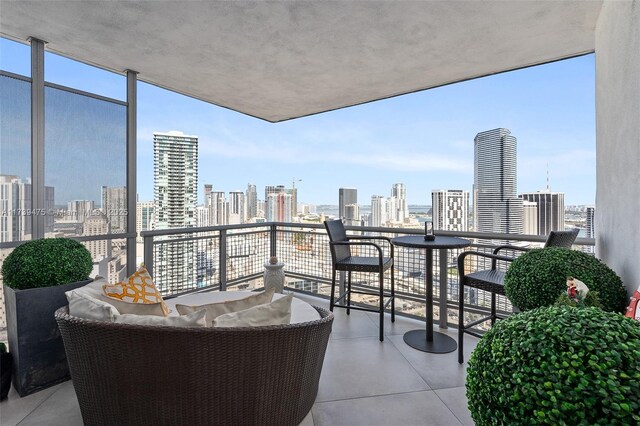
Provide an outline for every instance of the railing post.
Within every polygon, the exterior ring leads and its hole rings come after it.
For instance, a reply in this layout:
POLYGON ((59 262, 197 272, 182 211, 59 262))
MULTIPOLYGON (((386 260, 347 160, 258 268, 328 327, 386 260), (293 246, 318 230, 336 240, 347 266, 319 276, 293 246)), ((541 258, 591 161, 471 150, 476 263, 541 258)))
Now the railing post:
POLYGON ((277 225, 275 224, 271 224, 270 229, 270 257, 278 256, 277 255, 277 225))
POLYGON ((153 276, 153 236, 144 236, 143 239, 144 246, 143 257, 145 266, 150 275, 153 276))
POLYGON ((219 236, 220 240, 219 249, 219 265, 220 291, 226 291, 227 273, 227 230, 220 230, 220 234, 219 236))
POLYGON ((447 249, 439 249, 440 282, 439 295, 439 313, 440 319, 439 324, 439 328, 444 329, 448 329, 448 311, 447 307, 448 285, 448 276, 447 253, 447 249))

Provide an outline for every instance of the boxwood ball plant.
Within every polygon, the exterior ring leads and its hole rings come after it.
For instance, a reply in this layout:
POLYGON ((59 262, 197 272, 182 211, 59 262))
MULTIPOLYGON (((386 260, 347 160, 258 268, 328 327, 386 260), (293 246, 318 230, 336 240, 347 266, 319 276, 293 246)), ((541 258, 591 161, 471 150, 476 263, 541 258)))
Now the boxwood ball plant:
POLYGON ((8 286, 15 289, 25 289, 60 285, 80 281, 87 280, 92 270, 92 258, 88 250, 79 242, 65 238, 51 238, 30 241, 18 246, 6 258, 2 266, 2 272, 4 283, 8 286))
POLYGON ((530 424, 574 425, 582 424, 640 425, 640 323, 619 314, 603 311, 595 307, 580 308, 565 306, 552 306, 521 313, 497 323, 480 340, 469 361, 466 386, 468 402, 472 417, 477 425, 507 425, 530 424))
POLYGON ((554 304, 562 293, 566 292, 566 283, 567 277, 572 276, 584 282, 591 291, 597 291, 599 301, 605 311, 623 312, 626 304, 626 291, 619 276, 600 260, 588 254, 578 251, 565 248, 549 247, 541 249, 534 249, 520 256, 512 262, 505 275, 504 283, 506 296, 513 304, 523 311, 554 304))

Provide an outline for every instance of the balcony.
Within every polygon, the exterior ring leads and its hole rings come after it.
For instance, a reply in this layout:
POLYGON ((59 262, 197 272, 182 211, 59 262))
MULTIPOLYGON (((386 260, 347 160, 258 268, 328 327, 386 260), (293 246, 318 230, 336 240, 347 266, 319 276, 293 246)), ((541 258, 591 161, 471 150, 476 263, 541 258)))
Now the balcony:
MULTIPOLYGON (((395 323, 385 320, 385 342, 379 342, 376 314, 354 311, 347 317, 345 310, 337 309, 321 378, 319 392, 311 413, 302 425, 387 424, 473 424, 468 411, 464 385, 466 364, 458 365, 456 352, 445 354, 429 354, 412 349, 403 342, 405 331, 424 328, 425 305, 424 256, 412 249, 396 248, 397 306, 398 316, 395 323)), ((331 269, 328 239, 321 225, 285 223, 256 224, 143 232, 145 262, 155 275, 157 283, 167 299, 186 293, 262 288, 263 265, 270 255, 275 255, 286 264, 287 291, 313 305, 327 308, 331 269), (169 286, 176 274, 197 277, 197 283, 187 288, 169 286), (169 253, 190 265, 187 271, 167 267, 175 262, 165 262, 169 253)), ((81 425, 82 421, 72 382, 67 382, 23 398, 12 392, 8 400, 2 403, 3 424, 22 424, 81 425)), ((456 328, 448 328, 457 321, 457 273, 454 265, 459 250, 454 250, 443 260, 435 255, 434 266, 434 299, 439 307, 433 309, 439 330, 457 338, 456 328), (446 316, 447 322, 438 321, 446 316)), ((445 233, 462 237, 517 241, 522 245, 540 245, 543 237, 516 235, 484 235, 469 233, 445 233)), ((413 229, 349 227, 349 233, 383 234, 389 236, 421 233, 413 229)), ((491 299, 480 292, 468 295, 471 315, 485 312, 491 299)), ((469 357, 478 340, 465 334, 465 359, 469 357)), ((593 240, 580 238, 576 242, 576 248, 592 246, 593 240)), ((499 301, 500 310, 506 313, 512 309, 505 298, 499 301)), ((353 280, 366 288, 369 284, 367 275, 353 280)), ((494 246, 473 243, 475 250, 490 250, 494 246)), ((485 264, 472 264, 469 268, 485 268, 485 264)))

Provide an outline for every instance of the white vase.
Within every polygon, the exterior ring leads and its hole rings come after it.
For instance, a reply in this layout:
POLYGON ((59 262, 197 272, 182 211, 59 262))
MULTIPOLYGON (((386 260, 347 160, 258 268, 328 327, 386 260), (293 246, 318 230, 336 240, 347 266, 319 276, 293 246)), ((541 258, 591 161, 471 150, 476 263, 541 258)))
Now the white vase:
POLYGON ((271 264, 267 262, 264 266, 265 266, 264 276, 263 277, 264 281, 264 285, 265 291, 273 287, 277 293, 282 293, 284 288, 285 276, 283 268, 284 267, 284 263, 271 264))

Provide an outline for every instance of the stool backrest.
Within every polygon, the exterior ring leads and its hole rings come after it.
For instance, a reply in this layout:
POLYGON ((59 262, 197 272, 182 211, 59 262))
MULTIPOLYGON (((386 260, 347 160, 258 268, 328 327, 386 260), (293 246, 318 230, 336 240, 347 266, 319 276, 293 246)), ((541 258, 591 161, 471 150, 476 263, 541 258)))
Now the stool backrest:
MULTIPOLYGON (((326 220, 324 223, 330 242, 344 242, 348 241, 345 229, 343 223, 339 218, 335 220, 326 220)), ((334 263, 345 259, 351 256, 350 246, 346 245, 336 245, 330 244, 330 248, 334 263)))
POLYGON ((544 247, 561 247, 570 248, 574 242, 577 237, 579 232, 579 228, 575 228, 569 231, 551 231, 548 237, 544 247))

